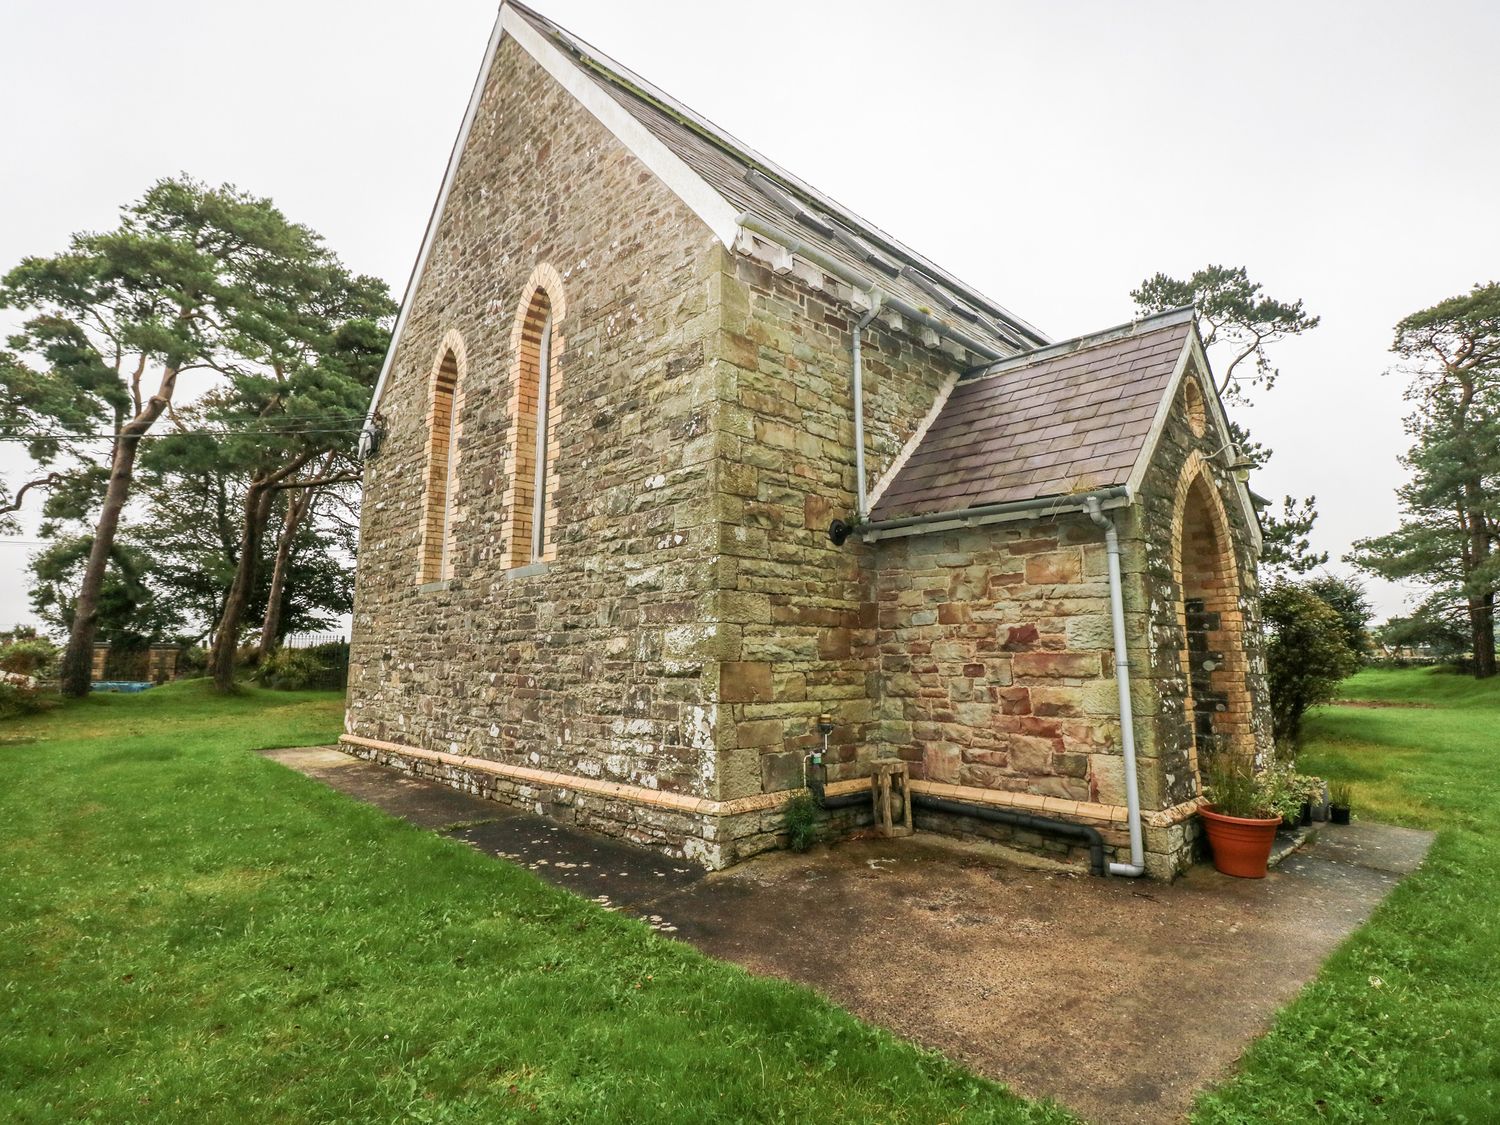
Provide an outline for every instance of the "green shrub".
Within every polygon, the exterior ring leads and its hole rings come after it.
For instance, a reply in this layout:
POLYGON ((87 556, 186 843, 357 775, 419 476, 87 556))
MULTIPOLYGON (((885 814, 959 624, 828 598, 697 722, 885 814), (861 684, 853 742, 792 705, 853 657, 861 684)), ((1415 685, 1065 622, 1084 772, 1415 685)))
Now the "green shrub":
POLYGON ((1360 655, 1350 647, 1348 627, 1340 614, 1306 585, 1283 580, 1269 588, 1262 597, 1262 609, 1269 636, 1267 667, 1273 735, 1279 747, 1296 747, 1303 717, 1308 709, 1334 699, 1339 682, 1359 669, 1360 655))
POLYGON ((303 648, 281 648, 272 653, 257 669, 254 677, 262 684, 275 690, 341 690, 346 686, 349 645, 344 642, 334 642, 303 648))
POLYGON ((177 678, 194 678, 206 676, 208 666, 209 650, 201 645, 186 646, 180 651, 176 667, 177 678))
POLYGON ((806 852, 816 840, 817 830, 817 808, 811 796, 805 792, 797 795, 786 805, 784 816, 784 825, 789 835, 789 846, 794 852, 806 852))
POLYGON ((20 683, 0 677, 0 720, 8 719, 41 711, 48 706, 47 700, 34 684, 20 683))
POLYGON ((58 647, 42 637, 22 637, 0 645, 0 671, 15 673, 23 675, 45 677, 53 672, 59 652, 58 647))

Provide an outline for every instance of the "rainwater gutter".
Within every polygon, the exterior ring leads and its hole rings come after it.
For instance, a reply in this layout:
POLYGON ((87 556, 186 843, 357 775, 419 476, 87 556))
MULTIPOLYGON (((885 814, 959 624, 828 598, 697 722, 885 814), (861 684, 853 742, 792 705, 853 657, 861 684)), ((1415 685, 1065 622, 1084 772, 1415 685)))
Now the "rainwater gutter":
POLYGON ((882 539, 938 531, 1030 515, 1056 515, 1068 512, 1088 512, 1090 503, 1118 507, 1129 503, 1130 494, 1127 486, 1113 486, 1085 493, 1037 498, 970 507, 871 522, 857 528, 857 532, 866 543, 882 539))
MULTIPOLYGON (((1106 867, 1102 834, 1092 827, 986 805, 908 791, 913 809, 918 808, 997 823, 1081 842, 1089 848, 1091 876, 1103 876, 1111 872, 1113 865, 1106 867)), ((818 728, 823 737, 823 749, 806 755, 803 762, 804 784, 816 805, 826 812, 863 805, 870 801, 869 794, 858 791, 831 797, 826 794, 826 758, 828 751, 828 738, 834 726, 831 716, 821 715, 818 728)))
POLYGON ((819 808, 828 811, 864 805, 869 807, 871 799, 868 791, 857 791, 830 797, 826 793, 826 767, 820 762, 814 762, 811 768, 807 770, 806 782, 808 790, 819 808))
POLYGON ((1118 694, 1130 854, 1130 863, 1110 863, 1110 874, 1139 878, 1145 871, 1134 734, 1133 709, 1130 691, 1128 650, 1124 619, 1118 531, 1114 518, 1104 515, 1098 499, 1091 497, 1086 502, 1086 511, 1094 523, 1104 529, 1107 558, 1115 673, 1118 694))

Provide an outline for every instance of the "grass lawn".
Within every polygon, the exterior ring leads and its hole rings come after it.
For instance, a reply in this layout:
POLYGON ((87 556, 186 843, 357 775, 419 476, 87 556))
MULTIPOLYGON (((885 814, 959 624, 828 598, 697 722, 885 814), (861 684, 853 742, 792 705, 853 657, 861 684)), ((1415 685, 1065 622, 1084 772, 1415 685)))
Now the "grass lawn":
MULTIPOLYGON (((329 742, 340 730, 341 700, 329 695, 254 692, 222 701, 191 682, 132 696, 97 696, 66 709, 0 726, 0 990, 0 1119, 8 1121, 402 1121, 587 1120, 643 1122, 733 1120, 1064 1121, 1061 1110, 1023 1101, 941 1059, 891 1038, 798 987, 748 976, 449 840, 402 824, 249 752, 256 748, 329 742)), ((1393 983, 1383 999, 1406 987, 1396 968, 1382 968, 1393 983)), ((828 934, 829 955, 839 955, 839 934, 828 934)))
POLYGON ((1321 1121, 1492 1122, 1500 1119, 1500 679, 1482 683, 1439 669, 1363 671, 1345 685, 1344 697, 1418 706, 1323 708, 1308 722, 1301 768, 1353 784, 1356 817, 1440 830, 1425 866, 1400 886, 1365 927, 1340 949, 1296 1002, 1283 1012, 1271 1033, 1251 1049, 1236 1080, 1201 1099, 1194 1119, 1201 1122, 1321 1121))

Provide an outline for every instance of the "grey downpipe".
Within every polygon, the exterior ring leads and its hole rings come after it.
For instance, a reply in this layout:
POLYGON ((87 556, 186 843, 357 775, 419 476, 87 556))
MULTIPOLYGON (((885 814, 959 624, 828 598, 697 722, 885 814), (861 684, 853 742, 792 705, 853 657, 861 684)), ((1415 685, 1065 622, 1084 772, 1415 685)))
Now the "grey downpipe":
POLYGON ((857 518, 862 523, 868 515, 868 488, 866 476, 862 363, 862 333, 878 313, 884 300, 884 294, 872 288, 869 292, 871 306, 868 312, 855 322, 852 332, 852 408, 853 412, 857 518))
POLYGON ((1118 532, 1114 519, 1103 514, 1098 499, 1090 497, 1085 508, 1093 522, 1104 529, 1107 558, 1115 668, 1120 714, 1122 752, 1124 765, 1130 856, 1130 863, 1110 863, 1111 874, 1137 878, 1145 872, 1132 704, 1130 689, 1128 651, 1124 618, 1118 532))

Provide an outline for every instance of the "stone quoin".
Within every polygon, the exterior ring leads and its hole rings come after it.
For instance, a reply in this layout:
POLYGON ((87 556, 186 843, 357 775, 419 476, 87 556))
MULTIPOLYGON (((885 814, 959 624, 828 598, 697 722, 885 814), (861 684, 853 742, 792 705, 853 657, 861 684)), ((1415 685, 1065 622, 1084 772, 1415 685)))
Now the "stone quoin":
MULTIPOLYGON (((801 791, 828 714, 827 793, 865 791, 874 761, 904 760, 913 792, 1093 826, 1113 859, 1127 859, 1127 798, 1105 537, 1098 517, 1116 524, 1147 873, 1170 878, 1193 859, 1199 752, 1212 745, 1263 755, 1270 746, 1256 584, 1259 525, 1191 312, 1183 309, 1058 343, 792 176, 537 13, 505 2, 400 317, 369 425, 344 749, 718 869, 784 843, 782 807, 801 791)), ((1075 842, 917 805, 916 828, 1088 858, 1075 842)), ((869 824, 869 810, 851 805, 828 817, 833 833, 869 824)))

